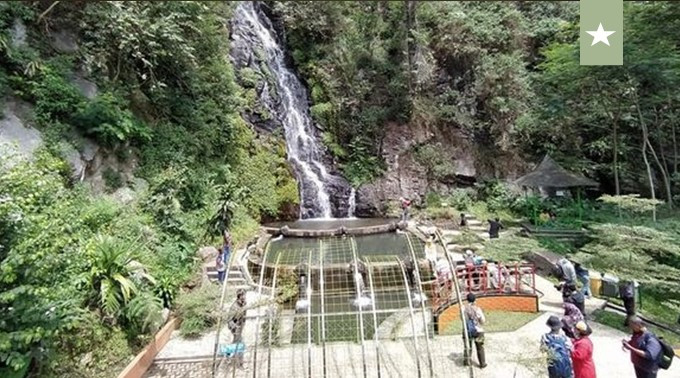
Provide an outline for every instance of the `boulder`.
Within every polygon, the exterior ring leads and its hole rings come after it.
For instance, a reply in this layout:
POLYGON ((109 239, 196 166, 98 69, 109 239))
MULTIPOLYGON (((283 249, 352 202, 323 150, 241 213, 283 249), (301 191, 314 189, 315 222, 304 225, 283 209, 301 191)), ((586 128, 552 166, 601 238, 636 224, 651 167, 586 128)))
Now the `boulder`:
POLYGON ((70 143, 64 142, 60 144, 61 154, 70 166, 71 168, 71 177, 75 180, 81 181, 84 179, 86 170, 87 164, 81 157, 80 152, 73 147, 70 143))
POLYGON ((18 111, 19 103, 11 100, 6 103, 0 123, 0 145, 7 145, 14 150, 16 159, 14 162, 15 163, 22 159, 30 159, 37 148, 41 146, 43 141, 41 133, 37 130, 25 124, 18 111))
POLYGON ((98 87, 94 82, 90 81, 79 75, 75 75, 71 80, 71 82, 79 91, 83 96, 89 99, 93 99, 97 96, 98 92, 98 87))
POLYGON ((209 262, 215 259, 216 259, 217 256, 219 252, 215 247, 209 246, 204 246, 206 247, 201 247, 198 251, 199 256, 203 262, 209 262))
POLYGON ((134 201, 137 195, 137 193, 132 189, 128 187, 121 187, 112 194, 112 198, 119 203, 124 204, 128 204, 134 201))

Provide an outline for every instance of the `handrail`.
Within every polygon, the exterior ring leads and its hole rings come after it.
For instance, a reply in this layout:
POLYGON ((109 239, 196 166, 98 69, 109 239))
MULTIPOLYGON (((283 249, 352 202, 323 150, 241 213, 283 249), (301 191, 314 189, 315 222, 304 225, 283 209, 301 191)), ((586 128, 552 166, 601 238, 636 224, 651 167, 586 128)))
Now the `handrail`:
POLYGON ((308 320, 307 325, 307 332, 308 344, 307 348, 308 360, 308 377, 310 378, 312 377, 311 354, 311 339, 312 341, 311 332, 311 271, 311 265, 312 249, 309 252, 308 260, 307 289, 307 293, 306 298, 310 301, 309 305, 307 309, 308 320))
POLYGON ((467 331, 465 315, 462 304, 462 297, 455 268, 456 267, 449 253, 440 230, 437 228, 435 231, 435 235, 439 241, 444 251, 445 256, 449 264, 452 274, 452 278, 454 290, 459 306, 460 317, 462 325, 462 329, 464 345, 463 344, 464 352, 464 356, 467 356, 467 362, 469 378, 474 378, 474 369, 471 363, 471 358, 472 352, 470 344, 470 337, 467 331))
POLYGON ((364 325, 363 318, 362 302, 360 300, 363 294, 360 287, 358 279, 360 273, 358 265, 358 260, 356 250, 356 244, 354 238, 350 238, 350 245, 353 257, 354 263, 354 272, 353 276, 357 293, 357 305, 359 312, 359 320, 361 343, 362 358, 363 368, 363 374, 365 378, 367 375, 367 371, 365 349, 364 325))
MULTIPOLYGON (((323 377, 327 377, 326 348, 326 340, 325 317, 325 283, 324 279, 323 258, 324 254, 323 245, 323 239, 319 239, 319 270, 320 278, 319 282, 321 299, 320 297, 321 309, 321 335, 322 349, 323 371, 323 377)), ((310 304, 311 307, 311 301, 310 304)))
MULTIPOLYGON (((430 346, 429 332, 427 326, 427 321, 425 311, 425 304, 421 297, 420 304, 422 313, 424 332, 425 330, 426 348, 428 359, 428 365, 431 378, 433 375, 433 364, 430 346)), ((411 256, 414 262, 416 280, 420 289, 420 293, 422 296, 424 292, 420 273, 420 269, 410 236, 406 233, 407 244, 408 244, 411 256)))
POLYGON ((410 288, 404 267, 402 262, 397 256, 396 258, 397 262, 402 272, 402 274, 407 293, 407 300, 409 307, 410 320, 411 324, 413 341, 414 345, 414 353, 416 361, 418 377, 419 378, 421 377, 420 359, 418 355, 418 343, 416 333, 414 318, 414 312, 411 300, 412 297, 410 288))
MULTIPOLYGON (((273 318, 269 320, 268 339, 268 345, 267 368, 267 377, 270 378, 271 376, 271 353, 272 335, 273 323, 274 319, 273 318)), ((277 275, 281 254, 279 253, 276 260, 276 264, 273 275, 272 288, 272 294, 276 299, 276 291, 277 275)))
POLYGON ((367 269, 368 273, 369 283, 371 292, 373 316, 374 330, 374 340, 376 351, 377 378, 381 378, 380 359, 380 354, 379 345, 377 316, 377 312, 375 302, 376 304, 376 298, 375 294, 372 273, 371 268, 367 269))

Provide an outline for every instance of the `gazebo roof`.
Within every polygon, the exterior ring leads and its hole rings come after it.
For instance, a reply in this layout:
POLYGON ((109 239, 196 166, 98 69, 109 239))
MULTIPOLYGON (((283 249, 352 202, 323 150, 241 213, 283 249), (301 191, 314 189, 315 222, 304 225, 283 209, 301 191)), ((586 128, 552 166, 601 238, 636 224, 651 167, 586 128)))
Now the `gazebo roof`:
POLYGON ((563 168, 550 157, 546 155, 538 167, 533 171, 515 181, 517 185, 529 187, 552 187, 559 188, 582 187, 591 187, 598 186, 597 182, 580 175, 569 172, 563 168))

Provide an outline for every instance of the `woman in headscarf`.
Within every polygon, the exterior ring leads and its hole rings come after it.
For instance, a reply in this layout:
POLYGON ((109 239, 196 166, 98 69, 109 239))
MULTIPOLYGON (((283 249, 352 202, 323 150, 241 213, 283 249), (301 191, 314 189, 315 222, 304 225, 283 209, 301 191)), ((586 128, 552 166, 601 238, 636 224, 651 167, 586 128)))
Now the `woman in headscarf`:
POLYGON ((563 326, 563 330, 567 336, 571 338, 575 338, 574 328, 577 323, 584 320, 583 315, 577 307, 571 303, 563 303, 564 313, 562 320, 563 326))

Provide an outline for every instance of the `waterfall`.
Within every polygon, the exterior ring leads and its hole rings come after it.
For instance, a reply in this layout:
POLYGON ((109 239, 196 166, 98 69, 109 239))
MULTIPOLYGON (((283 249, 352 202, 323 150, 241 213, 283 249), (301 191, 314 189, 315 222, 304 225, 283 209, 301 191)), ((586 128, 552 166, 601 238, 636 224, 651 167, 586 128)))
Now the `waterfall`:
POLYGON ((334 196, 342 196, 345 200, 349 192, 346 182, 342 178, 330 173, 324 163, 325 153, 315 132, 315 128, 309 112, 309 102, 306 90, 291 68, 287 66, 285 53, 277 40, 273 27, 265 15, 261 13, 253 2, 242 2, 235 10, 232 29, 234 42, 232 49, 249 49, 248 67, 259 66, 251 62, 259 58, 267 67, 274 85, 277 98, 274 105, 268 106, 273 109, 277 119, 283 127, 287 146, 288 159, 292 165, 298 180, 300 196, 301 218, 332 218, 335 213, 341 215, 347 214, 343 210, 338 198, 334 198, 335 212, 332 206, 332 199, 329 193, 329 187, 334 191, 334 196))
POLYGON ((347 217, 349 218, 353 218, 356 208, 356 190, 352 187, 348 201, 348 210, 347 217))

